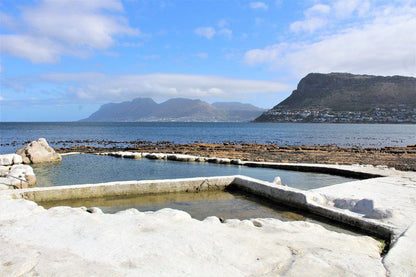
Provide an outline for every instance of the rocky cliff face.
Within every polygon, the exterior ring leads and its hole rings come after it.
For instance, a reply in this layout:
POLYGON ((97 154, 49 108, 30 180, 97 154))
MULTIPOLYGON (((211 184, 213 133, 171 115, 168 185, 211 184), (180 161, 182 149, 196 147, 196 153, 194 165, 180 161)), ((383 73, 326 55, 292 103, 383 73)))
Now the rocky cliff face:
POLYGON ((99 110, 83 121, 112 122, 156 121, 169 122, 169 121, 180 122, 238 122, 251 121, 260 115, 264 110, 251 105, 236 102, 224 103, 215 103, 212 105, 200 100, 195 100, 183 98, 178 98, 170 99, 162 103, 158 104, 149 98, 136 98, 135 100, 119 103, 112 103, 101 106, 99 110))
POLYGON ((273 121, 273 112, 310 110, 321 111, 325 109, 335 112, 361 112, 368 113, 375 109, 406 109, 412 112, 416 105, 416 78, 397 76, 388 77, 365 75, 357 75, 345 73, 332 73, 328 74, 310 73, 300 81, 297 87, 290 96, 267 112, 255 120, 258 121, 273 121))

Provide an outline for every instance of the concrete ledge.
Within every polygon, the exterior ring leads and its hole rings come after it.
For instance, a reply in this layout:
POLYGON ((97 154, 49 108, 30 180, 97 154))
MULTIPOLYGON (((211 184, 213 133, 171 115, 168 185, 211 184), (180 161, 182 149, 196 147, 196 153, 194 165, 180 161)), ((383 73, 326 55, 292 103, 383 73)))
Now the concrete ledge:
POLYGON ((283 163, 261 162, 242 162, 242 165, 250 167, 258 167, 279 169, 296 171, 309 172, 322 173, 354 178, 359 179, 365 179, 385 176, 376 173, 362 172, 356 170, 339 168, 339 166, 335 167, 331 165, 309 164, 295 164, 283 163))
POLYGON ((34 201, 52 201, 74 199, 80 199, 104 197, 117 196, 131 196, 145 194, 172 193, 177 192, 194 192, 223 189, 233 181, 234 176, 226 177, 209 177, 178 179, 158 180, 138 181, 131 181, 115 182, 92 184, 62 186, 54 187, 36 188, 12 191, 16 198, 23 198, 34 201))
POLYGON ((159 159, 184 162, 206 162, 220 164, 226 164, 241 165, 251 167, 259 167, 281 169, 295 171, 311 172, 329 174, 360 179, 366 179, 370 178, 388 176, 390 172, 387 170, 370 170, 375 168, 374 167, 370 168, 364 167, 343 165, 343 166, 327 164, 285 163, 267 162, 242 161, 239 159, 234 159, 211 157, 207 157, 179 154, 153 153, 127 152, 123 150, 118 152, 113 152, 101 153, 98 155, 111 156, 121 158, 137 158, 138 156, 150 159, 159 159))
POLYGON ((272 201, 306 211, 334 221, 342 223, 351 226, 371 235, 390 241, 394 235, 395 227, 375 220, 364 218, 360 215, 344 210, 333 207, 320 204, 313 200, 315 195, 310 192, 284 186, 277 186, 273 184, 244 176, 236 176, 232 184, 234 186, 240 189, 248 192, 268 199, 272 201))
MULTIPOLYGON (((164 180, 134 181, 114 182, 94 184, 77 185, 16 190, 11 192, 15 198, 23 198, 37 202, 108 197, 121 197, 138 195, 181 192, 189 192, 193 193, 201 191, 218 190, 222 190, 229 186, 235 187, 239 189, 265 198, 277 203, 282 204, 320 216, 361 230, 366 233, 376 236, 389 241, 393 237, 394 231, 394 227, 371 219, 364 218, 358 214, 319 203, 319 196, 315 193, 284 186, 278 186, 274 184, 244 176, 237 175, 233 176, 218 177, 174 179, 164 180)), ((325 198, 320 200, 325 202, 325 198)))

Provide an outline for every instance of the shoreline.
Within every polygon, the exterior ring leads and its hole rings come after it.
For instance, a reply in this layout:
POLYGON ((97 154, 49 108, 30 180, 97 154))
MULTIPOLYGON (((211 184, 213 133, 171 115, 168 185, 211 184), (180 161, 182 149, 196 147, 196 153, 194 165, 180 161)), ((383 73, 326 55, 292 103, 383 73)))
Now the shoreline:
MULTIPOLYGON (((341 147, 329 145, 323 146, 308 146, 304 145, 298 146, 281 146, 274 144, 246 143, 239 144, 230 142, 225 142, 221 144, 203 143, 178 144, 167 142, 138 142, 137 144, 126 147, 120 146, 91 146, 84 144, 78 144, 68 147, 55 148, 55 151, 61 154, 72 152, 89 153, 97 153, 122 151, 177 154, 184 154, 198 156, 238 159, 245 161, 268 162, 294 163, 334 164, 347 165, 356 164, 389 167, 405 171, 416 171, 416 145, 409 145, 404 147, 390 146, 379 148, 347 147, 341 147)), ((112 144, 118 143, 122 144, 126 142, 112 142, 112 144)))

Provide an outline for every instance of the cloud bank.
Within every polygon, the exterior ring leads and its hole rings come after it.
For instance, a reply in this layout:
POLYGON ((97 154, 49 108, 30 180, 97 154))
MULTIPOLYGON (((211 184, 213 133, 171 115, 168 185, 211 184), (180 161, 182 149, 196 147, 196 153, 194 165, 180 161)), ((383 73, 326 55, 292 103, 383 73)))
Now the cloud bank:
POLYGON ((72 1, 66 0, 41 0, 37 6, 23 7, 19 18, 20 26, 17 28, 12 17, 7 14, 7 21, 2 19, 2 27, 12 29, 10 33, 0 35, 0 52, 27 59, 34 63, 57 63, 62 55, 70 55, 82 57, 97 49, 106 49, 115 44, 115 36, 140 34, 140 30, 129 27, 126 18, 122 16, 123 6, 119 0, 92 0, 88 1, 76 0, 72 1))
MULTIPOLYGON (((111 101, 114 102, 130 100, 136 97, 151 97, 157 99, 164 99, 176 97, 180 97, 206 99, 214 97, 220 99, 239 99, 242 95, 264 93, 274 93, 287 92, 292 88, 288 84, 276 82, 239 79, 230 78, 215 76, 197 75, 175 74, 150 74, 142 75, 138 74, 111 76, 106 74, 94 72, 83 72, 81 73, 53 73, 40 75, 35 78, 26 81, 25 87, 44 82, 50 84, 56 83, 63 87, 66 93, 66 98, 71 99, 76 99, 84 101, 103 102, 111 101)), ((9 83, 13 83, 11 79, 9 83)))
POLYGON ((244 61, 250 66, 267 65, 272 69, 277 71, 288 67, 295 76, 301 77, 310 72, 349 72, 365 74, 394 75, 416 76, 416 35, 414 35, 416 28, 416 5, 405 1, 401 7, 395 7, 386 5, 380 6, 370 6, 370 1, 332 1, 331 5, 316 4, 305 11, 305 20, 292 23, 289 29, 295 33, 314 34, 309 39, 275 44, 262 48, 248 50, 244 56, 244 61), (363 18, 358 23, 350 24, 346 23, 352 18, 363 18), (316 34, 319 29, 320 33, 316 34))

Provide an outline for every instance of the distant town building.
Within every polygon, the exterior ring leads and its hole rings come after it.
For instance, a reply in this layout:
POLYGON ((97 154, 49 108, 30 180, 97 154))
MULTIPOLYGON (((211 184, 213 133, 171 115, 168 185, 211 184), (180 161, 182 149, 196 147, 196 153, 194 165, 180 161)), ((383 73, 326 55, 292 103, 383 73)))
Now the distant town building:
POLYGON ((416 123, 416 108, 411 108, 404 104, 395 106, 381 107, 377 107, 368 111, 334 111, 328 108, 322 109, 310 109, 288 110, 277 108, 267 111, 264 115, 268 122, 300 122, 333 123, 416 123))

